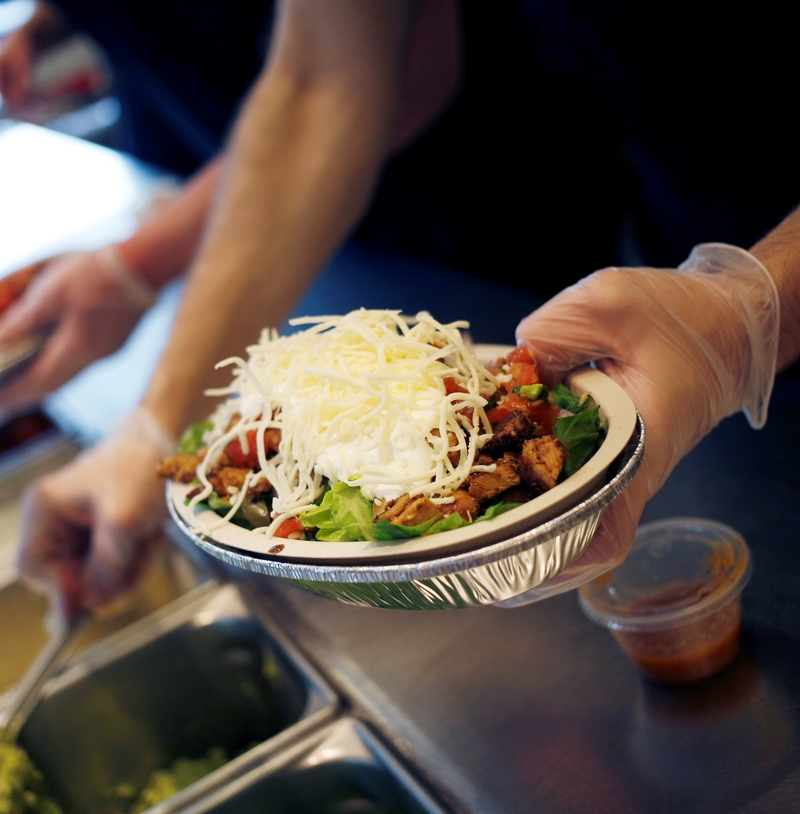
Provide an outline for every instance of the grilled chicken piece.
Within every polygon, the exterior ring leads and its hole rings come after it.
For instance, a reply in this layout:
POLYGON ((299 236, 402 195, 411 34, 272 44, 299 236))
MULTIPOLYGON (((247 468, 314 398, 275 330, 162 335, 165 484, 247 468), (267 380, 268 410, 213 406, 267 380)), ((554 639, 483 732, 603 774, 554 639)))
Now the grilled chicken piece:
POLYGON ((411 496, 404 494, 395 500, 388 502, 382 512, 378 515, 378 519, 385 519, 397 525, 410 526, 418 525, 432 519, 437 520, 444 516, 442 510, 428 498, 423 495, 411 496))
POLYGON ((248 494, 254 496, 255 500, 268 495, 272 490, 272 485, 263 474, 252 482, 248 488, 248 494))
MULTIPOLYGON (((454 468, 457 466, 460 459, 460 451, 455 448, 457 444, 457 438, 454 432, 448 431, 447 430, 448 448, 452 450, 446 454, 451 464, 454 468)), ((431 429, 431 436, 440 437, 440 433, 438 428, 431 429)))
POLYGON ((531 487, 523 481, 519 485, 510 488, 502 493, 500 497, 500 502, 505 503, 525 503, 542 494, 545 490, 539 483, 531 487))
POLYGON ((520 476, 517 471, 517 456, 511 453, 505 453, 501 459, 496 462, 496 468, 494 472, 480 472, 474 473, 467 478, 463 485, 474 499, 482 503, 494 497, 507 489, 520 484, 520 476))
POLYGON ((472 522, 480 513, 480 507, 478 501, 474 498, 464 489, 459 489, 451 493, 454 499, 452 503, 439 504, 438 508, 440 509, 443 515, 447 516, 457 512, 465 520, 472 522))
POLYGON ((220 497, 225 498, 231 494, 229 488, 233 487, 235 491, 241 489, 245 482, 245 478, 250 474, 251 470, 237 467, 226 466, 218 469, 212 473, 208 473, 208 479, 214 490, 220 497))
POLYGON ((534 437, 537 426, 524 411, 514 410, 504 419, 498 425, 493 434, 483 445, 481 452, 496 458, 500 457, 506 452, 521 452, 524 442, 534 437))
POLYGON ((196 469, 202 460, 202 455, 180 453, 167 458, 161 462, 156 471, 158 476, 163 478, 167 478, 183 484, 191 483, 196 477, 196 469))
POLYGON ((271 457, 271 453, 275 453, 279 450, 281 439, 281 429, 272 427, 274 428, 266 428, 264 432, 264 440, 265 452, 268 458, 271 457))
POLYGON ((545 490, 553 488, 557 483, 567 458, 567 450, 563 443, 552 435, 548 435, 540 438, 536 438, 526 441, 519 459, 518 470, 525 482, 532 487, 538 484, 545 490))

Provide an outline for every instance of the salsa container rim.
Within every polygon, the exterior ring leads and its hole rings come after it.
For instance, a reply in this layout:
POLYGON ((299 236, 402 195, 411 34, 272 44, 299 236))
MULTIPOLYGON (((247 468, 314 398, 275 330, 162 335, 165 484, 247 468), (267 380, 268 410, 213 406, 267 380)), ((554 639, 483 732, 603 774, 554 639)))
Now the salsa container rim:
POLYGON ((596 589, 608 579, 608 575, 604 575, 579 588, 578 595, 580 605, 585 614, 593 621, 611 630, 628 631, 641 631, 675 629, 702 619, 716 612, 739 597, 749 581, 753 568, 752 557, 743 535, 729 525, 706 518, 681 516, 667 518, 643 524, 637 533, 641 540, 646 535, 652 536, 666 529, 702 527, 719 534, 713 541, 714 546, 729 542, 734 548, 734 559, 726 579, 694 600, 677 606, 668 606, 661 610, 655 608, 649 611, 644 608, 641 613, 623 612, 621 607, 616 613, 612 604, 603 602, 603 596, 594 596, 596 589))

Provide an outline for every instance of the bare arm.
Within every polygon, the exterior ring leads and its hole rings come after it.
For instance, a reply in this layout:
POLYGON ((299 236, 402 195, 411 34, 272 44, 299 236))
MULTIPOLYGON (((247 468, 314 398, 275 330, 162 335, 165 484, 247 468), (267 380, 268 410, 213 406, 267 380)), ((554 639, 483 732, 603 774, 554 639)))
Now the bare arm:
POLYGON ((152 287, 158 289, 187 269, 196 253, 207 219, 212 200, 222 172, 222 159, 216 159, 208 164, 192 178, 181 192, 156 218, 146 223, 130 238, 119 245, 119 253, 125 265, 152 287))
MULTIPOLYGON (((435 73, 436 51, 414 55, 414 36, 423 20, 453 21, 454 0, 286 0, 280 7, 270 58, 241 111, 220 174, 219 188, 210 180, 199 183, 196 204, 213 196, 211 222, 188 276, 187 286, 173 333, 142 405, 117 432, 58 472, 40 480, 28 494, 19 563, 21 572, 38 579, 56 579, 73 606, 99 607, 135 582, 165 511, 163 487, 153 475, 157 464, 174 447, 163 431, 178 435, 186 424, 211 410, 203 389, 213 384, 214 363, 244 350, 266 325, 281 325, 327 257, 348 234, 368 204, 382 163, 391 150, 429 122, 451 98, 459 72, 449 71, 450 81, 418 85, 418 94, 407 76, 427 63, 435 73), (429 4, 451 13, 425 17, 429 4), (403 132, 405 121, 417 122, 403 132)), ((229 372, 216 380, 226 383, 229 372)))
POLYGON ((796 209, 766 236, 749 250, 769 271, 775 281, 778 290, 780 302, 780 328, 777 365, 777 370, 782 370, 800 357, 800 209, 796 209))
POLYGON ((208 411, 209 403, 201 394, 206 387, 228 381, 229 372, 211 375, 216 361, 242 352, 264 326, 280 326, 324 262, 353 227, 369 202, 381 166, 389 150, 400 112, 405 50, 414 18, 415 4, 380 0, 289 0, 280 8, 269 62, 249 95, 232 136, 222 188, 207 235, 193 268, 173 334, 143 403, 173 433, 208 411))

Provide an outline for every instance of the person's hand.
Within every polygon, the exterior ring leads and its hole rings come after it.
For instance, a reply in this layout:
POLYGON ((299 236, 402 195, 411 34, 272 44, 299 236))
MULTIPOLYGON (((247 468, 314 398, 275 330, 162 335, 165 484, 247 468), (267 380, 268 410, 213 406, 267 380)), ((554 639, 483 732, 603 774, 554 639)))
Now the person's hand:
POLYGON ((624 492, 610 504, 590 545, 572 566, 524 597, 529 602, 574 588, 617 566, 629 552, 646 501, 658 490, 679 460, 722 419, 743 409, 754 428, 763 426, 776 367, 780 307, 775 284, 765 268, 747 251, 723 244, 703 244, 695 248, 678 270, 630 268, 600 270, 562 292, 521 322, 517 330, 517 343, 531 347, 544 374, 553 382, 583 363, 591 362, 623 387, 642 416, 645 426, 645 456, 640 470, 624 492))
POLYGON ((63 615, 70 619, 80 608, 99 609, 121 596, 135 585, 162 537, 160 528, 166 516, 163 482, 156 475, 157 466, 163 458, 174 452, 176 444, 146 410, 139 408, 105 439, 59 470, 38 480, 26 492, 24 498, 24 520, 18 559, 18 568, 21 576, 60 602, 63 615))
POLYGON ((43 270, 38 273, 26 291, 0 318, 0 348, 35 333, 43 332, 49 335, 46 344, 33 362, 0 389, 0 412, 13 413, 37 403, 43 396, 59 387, 92 362, 118 349, 128 336, 142 315, 155 301, 156 292, 124 267, 113 245, 96 251, 70 253, 56 258, 43 270))

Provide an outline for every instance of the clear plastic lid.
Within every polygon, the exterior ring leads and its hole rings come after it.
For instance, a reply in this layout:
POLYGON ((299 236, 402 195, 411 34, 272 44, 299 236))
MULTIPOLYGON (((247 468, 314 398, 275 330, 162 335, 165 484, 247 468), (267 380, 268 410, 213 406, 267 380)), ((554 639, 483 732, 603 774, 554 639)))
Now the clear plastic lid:
POLYGON ((710 613, 738 596, 751 576, 751 564, 747 543, 737 531, 727 525, 703 518, 672 518, 642 525, 638 530, 631 552, 619 567, 579 588, 579 601, 588 617, 612 630, 643 630, 676 626, 710 613))

